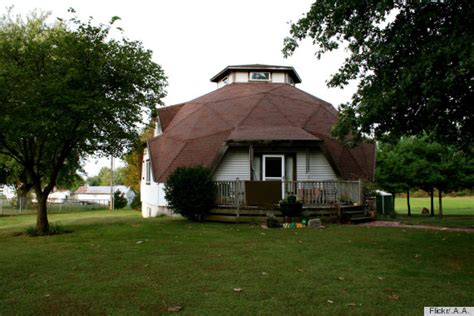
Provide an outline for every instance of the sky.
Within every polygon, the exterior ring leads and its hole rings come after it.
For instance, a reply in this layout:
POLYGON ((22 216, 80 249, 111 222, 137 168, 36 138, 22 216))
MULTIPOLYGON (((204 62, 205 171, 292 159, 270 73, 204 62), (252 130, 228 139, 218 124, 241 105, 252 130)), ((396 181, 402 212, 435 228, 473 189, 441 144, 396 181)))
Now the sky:
MULTIPOLYGON (((290 22, 296 22, 303 14, 309 10, 313 0, 299 0, 295 1, 279 0, 147 0, 122 1, 96 0, 0 0, 0 13, 5 13, 7 7, 14 5, 14 13, 24 15, 35 9, 51 12, 52 17, 69 17, 66 9, 73 7, 80 18, 84 20, 92 16, 96 22, 107 23, 114 15, 122 18, 116 25, 124 29, 124 33, 128 38, 143 42, 144 47, 153 51, 153 60, 162 67, 168 79, 167 95, 164 101, 165 105, 171 105, 191 100, 216 89, 216 84, 210 82, 210 78, 228 65, 251 64, 259 63, 263 64, 293 66, 303 80, 297 87, 336 106, 349 101, 356 88, 354 83, 342 89, 337 88, 329 89, 326 84, 332 74, 338 70, 347 53, 342 49, 323 56, 320 61, 313 55, 316 49, 310 40, 305 40, 291 57, 285 59, 281 51, 283 47, 283 39, 289 35, 290 22)), ((110 160, 103 159, 89 159, 85 164, 85 170, 89 176, 96 175, 103 166, 110 166, 110 160)), ((121 162, 117 161, 114 166, 121 166, 121 162)))

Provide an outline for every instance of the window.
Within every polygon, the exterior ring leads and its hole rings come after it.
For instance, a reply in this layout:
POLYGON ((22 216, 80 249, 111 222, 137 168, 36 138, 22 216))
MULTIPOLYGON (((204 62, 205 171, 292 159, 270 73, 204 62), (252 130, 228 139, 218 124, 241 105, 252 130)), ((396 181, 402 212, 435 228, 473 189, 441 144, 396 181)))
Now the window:
POLYGON ((145 180, 146 184, 150 184, 151 176, 151 168, 150 161, 149 159, 145 161, 145 180))
POLYGON ((254 81, 270 81, 271 78, 270 73, 271 72, 251 72, 250 71, 249 80, 254 81))
POLYGON ((263 171, 262 173, 264 181, 269 180, 283 180, 285 173, 285 162, 284 155, 262 155, 262 161, 263 171))

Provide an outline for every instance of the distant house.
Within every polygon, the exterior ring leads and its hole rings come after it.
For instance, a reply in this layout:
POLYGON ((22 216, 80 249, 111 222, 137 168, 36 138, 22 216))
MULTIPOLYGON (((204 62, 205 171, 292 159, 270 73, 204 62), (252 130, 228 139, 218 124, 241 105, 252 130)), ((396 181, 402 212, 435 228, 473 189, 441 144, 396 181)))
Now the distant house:
POLYGON ((53 203, 65 203, 69 198, 71 194, 71 192, 69 191, 55 191, 51 193, 50 193, 48 197, 48 202, 53 203))
MULTIPOLYGON (((110 198, 111 186, 81 186, 71 195, 71 199, 78 201, 90 203, 107 204, 110 202, 110 198)), ((123 193, 129 204, 132 202, 135 196, 135 192, 130 188, 126 186, 122 185, 113 186, 113 192, 118 190, 123 193)))
POLYGON ((275 203, 289 195, 297 195, 306 205, 333 205, 342 201, 352 204, 361 204, 362 180, 373 180, 375 164, 375 145, 363 143, 350 149, 337 142, 331 135, 331 129, 337 121, 338 112, 331 104, 294 87, 302 81, 293 67, 262 65, 227 66, 210 80, 218 85, 216 90, 186 103, 159 108, 155 136, 148 140, 143 159, 141 186, 142 216, 148 217, 167 212, 167 203, 163 190, 168 176, 179 166, 205 165, 211 169, 219 188, 218 204, 256 206, 260 203, 275 203))

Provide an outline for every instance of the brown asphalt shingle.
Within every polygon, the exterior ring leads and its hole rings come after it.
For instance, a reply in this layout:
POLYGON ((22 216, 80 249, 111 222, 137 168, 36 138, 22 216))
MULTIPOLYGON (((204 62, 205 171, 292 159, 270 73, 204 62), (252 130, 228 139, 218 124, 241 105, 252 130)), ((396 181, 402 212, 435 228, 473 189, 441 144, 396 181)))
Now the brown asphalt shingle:
POLYGON ((288 84, 266 83, 234 83, 223 87, 186 103, 158 109, 158 114, 164 134, 149 140, 148 144, 151 157, 155 182, 165 182, 170 173, 178 166, 202 165, 210 166, 221 148, 228 141, 281 140, 323 141, 323 150, 330 155, 329 159, 334 162, 342 179, 372 179, 374 174, 374 156, 375 146, 371 144, 363 144, 353 149, 347 149, 330 137, 331 128, 337 122, 337 111, 332 105, 288 84))

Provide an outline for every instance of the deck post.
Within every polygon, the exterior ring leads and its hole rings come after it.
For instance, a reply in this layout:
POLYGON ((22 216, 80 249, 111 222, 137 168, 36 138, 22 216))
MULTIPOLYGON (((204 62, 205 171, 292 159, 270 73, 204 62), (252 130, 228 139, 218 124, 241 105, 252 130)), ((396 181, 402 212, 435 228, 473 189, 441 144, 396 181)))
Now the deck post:
POLYGON ((235 190, 236 208, 236 220, 238 224, 240 221, 240 181, 238 177, 237 176, 235 183, 235 190))

